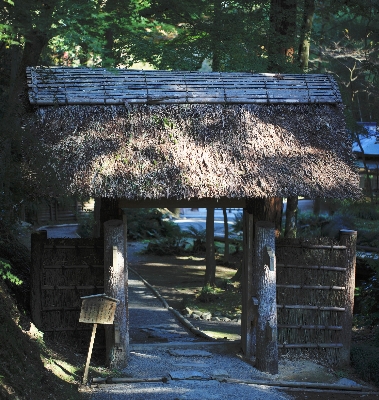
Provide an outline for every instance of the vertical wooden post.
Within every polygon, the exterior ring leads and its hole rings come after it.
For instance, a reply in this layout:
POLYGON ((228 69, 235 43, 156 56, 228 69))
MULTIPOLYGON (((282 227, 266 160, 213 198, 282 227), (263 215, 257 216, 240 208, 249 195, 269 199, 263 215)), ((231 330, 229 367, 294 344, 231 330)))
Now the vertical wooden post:
POLYGON ((88 381, 88 374, 91 357, 94 343, 96 332, 97 326, 96 322, 93 326, 93 328, 90 342, 85 369, 83 379, 83 384, 86 385, 88 381))
POLYGON ((42 329, 42 280, 43 258, 44 246, 47 239, 47 230, 42 230, 31 234, 31 266, 30 270, 31 288, 31 313, 33 322, 38 329, 42 329))
POLYGON ((128 286, 128 269, 127 246, 127 217, 125 213, 124 212, 122 216, 123 218, 123 229, 124 251, 124 262, 125 270, 124 268, 125 290, 125 307, 126 323, 125 346, 126 356, 129 357, 129 309, 128 286))
POLYGON ((257 289, 258 311, 258 317, 256 333, 256 366, 259 370, 273 374, 278 374, 278 357, 277 334, 277 318, 276 295, 276 282, 275 243, 275 224, 264 221, 256 222, 255 233, 255 248, 253 284, 257 289))
POLYGON ((127 319, 125 284, 125 262, 124 258, 125 250, 123 221, 119 220, 111 220, 104 223, 104 286, 105 294, 120 301, 115 312, 114 325, 106 326, 106 363, 111 368, 119 369, 126 367, 127 363, 128 338, 129 338, 127 319), (119 342, 115 341, 116 335, 119 342))
POLYGON ((95 198, 94 209, 94 224, 92 237, 97 238, 101 236, 101 225, 100 216, 101 202, 101 198, 95 198))
POLYGON ((221 210, 223 210, 224 226, 224 240, 225 238, 224 247, 224 265, 228 265, 229 261, 229 233, 228 220, 226 208, 225 207, 221 210))
POLYGON ((346 254, 346 272, 345 285, 346 289, 344 318, 342 324, 343 328, 341 341, 343 345, 340 354, 340 366, 350 365, 350 351, 351 343, 352 325, 354 301, 355 281, 356 259, 356 249, 357 231, 351 230, 340 230, 340 241, 341 245, 345 245, 347 247, 346 254))
POLYGON ((252 299, 253 295, 252 288, 253 270, 253 215, 245 208, 243 211, 243 252, 242 280, 241 278, 242 286, 242 304, 241 327, 241 338, 242 350, 246 358, 251 358, 255 353, 255 328, 257 317, 257 308, 253 303, 252 299))
POLYGON ((209 207, 207 208, 206 223, 206 269, 204 279, 204 285, 208 285, 215 286, 215 278, 216 266, 215 255, 214 232, 214 208, 209 207))

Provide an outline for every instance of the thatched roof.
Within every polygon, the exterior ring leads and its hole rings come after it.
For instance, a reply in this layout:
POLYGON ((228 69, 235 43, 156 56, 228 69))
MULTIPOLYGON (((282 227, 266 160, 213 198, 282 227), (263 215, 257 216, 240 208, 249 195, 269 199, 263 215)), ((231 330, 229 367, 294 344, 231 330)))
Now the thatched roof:
POLYGON ((120 97, 115 100, 117 105, 97 105, 98 96, 91 104, 91 93, 98 92, 104 104, 118 97, 93 82, 89 88, 86 78, 99 70, 57 69, 56 85, 48 89, 44 76, 48 73, 50 81, 54 79, 55 70, 30 69, 30 96, 34 104, 40 104, 32 128, 51 157, 46 163, 70 193, 102 197, 114 197, 136 200, 140 199, 243 198, 300 195, 312 197, 329 197, 342 198, 359 196, 358 176, 354 168, 351 144, 345 131, 342 105, 333 79, 325 75, 309 76, 296 75, 275 77, 271 75, 182 73, 182 78, 187 80, 187 91, 180 104, 171 104, 174 97, 155 96, 157 105, 152 104, 152 94, 162 89, 156 88, 165 84, 161 77, 171 77, 170 87, 179 87, 182 83, 173 79, 181 74, 158 71, 131 71, 129 80, 128 70, 115 73, 101 70, 107 77, 107 82, 121 94, 125 87, 131 88, 142 83, 135 81, 137 74, 145 75, 144 90, 149 94, 142 99, 140 94, 122 101, 120 97), (196 87, 203 94, 198 96, 199 103, 189 104, 196 97, 188 91, 188 75, 200 82, 204 77, 209 86, 196 87), (317 96, 317 87, 312 88, 313 100, 304 101, 312 80, 322 82, 317 96), (239 104, 232 104, 231 97, 225 94, 232 83, 234 95, 240 98, 239 104), (225 93, 217 97, 211 80, 221 79, 218 90, 225 93), (278 99, 280 89, 288 94, 273 105, 272 100, 274 90, 278 99), (75 88, 84 89, 81 100, 71 95, 75 88), (264 104, 261 96, 254 101, 254 91, 266 91, 264 104), (211 91, 217 99, 218 104, 207 104, 211 91), (155 73, 157 77, 150 87, 146 75, 153 82, 155 73), (255 87, 247 90, 246 86, 254 83, 255 87), (66 105, 57 105, 65 98, 66 105), (122 77, 123 83, 117 84, 122 77))

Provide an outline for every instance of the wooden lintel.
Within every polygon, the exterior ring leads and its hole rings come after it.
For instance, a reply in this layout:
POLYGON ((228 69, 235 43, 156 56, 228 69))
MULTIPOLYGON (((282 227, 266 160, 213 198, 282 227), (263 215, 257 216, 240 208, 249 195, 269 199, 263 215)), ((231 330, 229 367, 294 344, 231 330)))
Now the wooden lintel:
POLYGON ((163 208, 161 207, 172 208, 191 208, 195 207, 200 208, 205 208, 209 207, 218 208, 244 208, 246 205, 246 199, 234 199, 222 198, 218 199, 206 198, 200 199, 181 200, 163 199, 150 199, 136 200, 119 199, 119 208, 151 208, 156 207, 163 208))

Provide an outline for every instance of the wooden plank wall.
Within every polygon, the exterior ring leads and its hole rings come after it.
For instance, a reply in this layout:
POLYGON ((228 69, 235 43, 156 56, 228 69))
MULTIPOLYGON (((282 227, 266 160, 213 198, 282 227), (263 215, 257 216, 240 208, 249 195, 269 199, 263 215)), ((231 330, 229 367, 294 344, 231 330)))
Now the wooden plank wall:
POLYGON ((38 225, 57 224, 57 223, 64 224, 70 224, 77 223, 81 216, 86 215, 86 213, 93 211, 94 207, 94 203, 93 199, 84 203, 78 201, 74 198, 66 200, 63 204, 55 199, 50 200, 48 203, 39 204, 34 211, 30 209, 26 210, 27 221, 38 225))

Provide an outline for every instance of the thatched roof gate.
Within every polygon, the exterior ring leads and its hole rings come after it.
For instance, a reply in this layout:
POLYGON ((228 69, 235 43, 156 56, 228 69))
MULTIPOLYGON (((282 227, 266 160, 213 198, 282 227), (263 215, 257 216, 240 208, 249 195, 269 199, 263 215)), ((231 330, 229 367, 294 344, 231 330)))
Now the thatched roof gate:
POLYGON ((348 198, 359 196, 358 177, 354 167, 350 141, 345 130, 342 101, 335 80, 330 75, 292 75, 115 70, 76 68, 40 68, 27 69, 30 102, 36 106, 37 121, 32 121, 34 130, 51 156, 48 163, 55 176, 49 178, 61 181, 69 193, 97 197, 122 198, 130 201, 207 199, 242 199, 258 197, 293 196, 348 198))
MULTIPOLYGON (((358 175, 354 165, 351 143, 345 129, 342 101, 335 80, 330 75, 285 75, 238 73, 215 73, 54 68, 27 69, 30 103, 36 107, 35 118, 31 118, 30 126, 48 157, 42 169, 35 172, 46 181, 59 181, 68 194, 123 200, 118 207, 146 207, 196 201, 210 207, 223 204, 246 207, 246 200, 259 197, 284 197, 295 196, 349 198, 360 196, 358 175)), ((243 313, 242 318, 242 346, 246 356, 253 354, 254 328, 257 335, 257 364, 263 370, 276 373, 278 352, 277 346, 275 240, 274 228, 268 224, 255 225, 257 232, 254 269, 252 259, 252 232, 254 228, 252 214, 245 208, 243 313)), ((118 221, 109 221, 105 250, 107 268, 112 270, 117 266, 126 268, 125 225, 118 221)), ((349 327, 351 321, 354 279, 346 278, 346 288, 345 327, 349 327)), ((123 355, 128 352, 127 325, 119 320, 123 355)), ((347 276, 354 276, 355 253, 344 248, 351 260, 347 276)), ((344 348, 347 361, 350 343, 348 333, 342 344, 326 344, 344 348)), ((113 282, 107 277, 115 292, 124 287, 122 280, 113 282)), ((349 232, 349 241, 354 244, 356 232, 349 232)))

